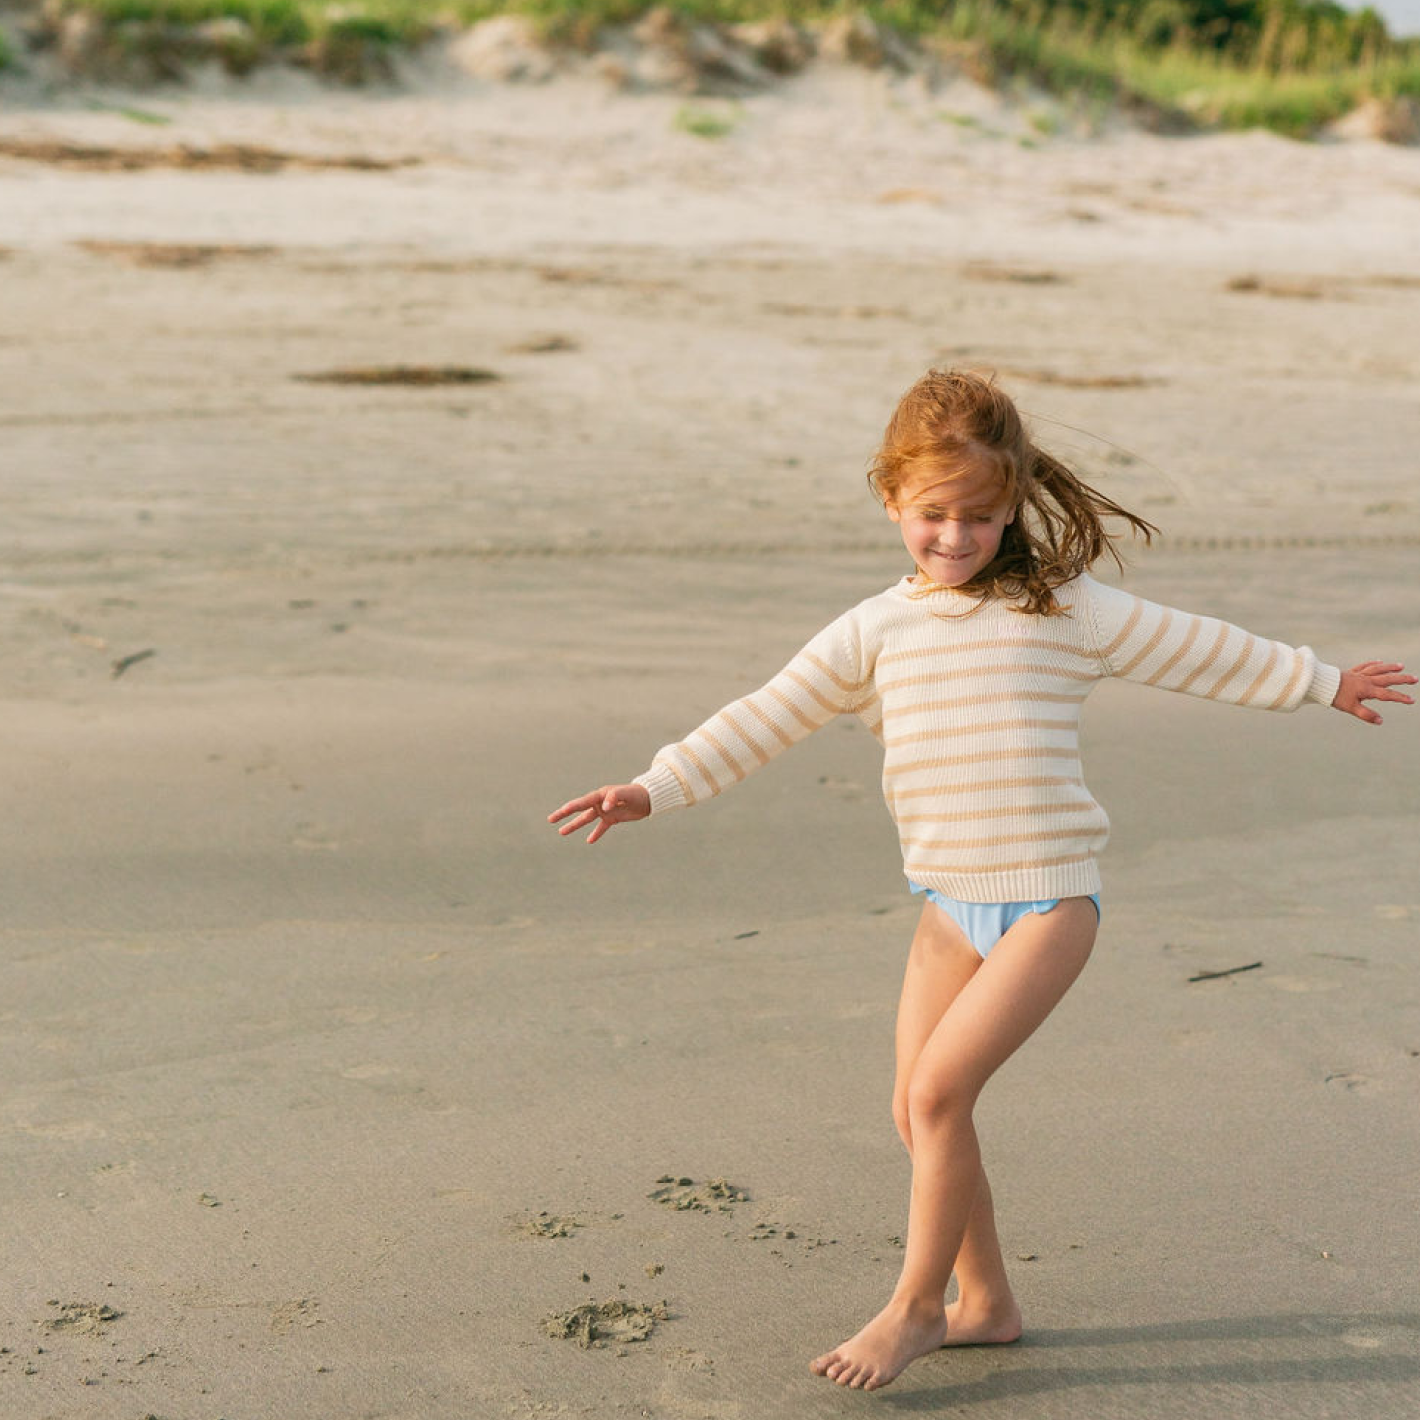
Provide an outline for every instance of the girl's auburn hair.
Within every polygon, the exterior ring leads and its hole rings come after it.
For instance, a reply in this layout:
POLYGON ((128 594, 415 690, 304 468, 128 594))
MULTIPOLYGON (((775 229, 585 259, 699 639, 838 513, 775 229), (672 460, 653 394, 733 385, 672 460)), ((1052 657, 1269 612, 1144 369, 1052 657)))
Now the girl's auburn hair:
POLYGON ((1080 480, 1062 462, 1035 445, 1013 401, 996 385, 994 376, 967 370, 931 370, 907 391, 894 411, 868 473, 869 484, 883 503, 898 503, 908 483, 925 472, 940 479, 989 471, 1000 477, 1004 497, 1016 511, 1016 518, 1006 526, 996 557, 973 579, 956 590, 1001 596, 1032 615, 1063 614, 1053 590, 1089 569, 1106 552, 1123 567, 1104 518, 1122 519, 1148 543, 1159 529, 1080 480))

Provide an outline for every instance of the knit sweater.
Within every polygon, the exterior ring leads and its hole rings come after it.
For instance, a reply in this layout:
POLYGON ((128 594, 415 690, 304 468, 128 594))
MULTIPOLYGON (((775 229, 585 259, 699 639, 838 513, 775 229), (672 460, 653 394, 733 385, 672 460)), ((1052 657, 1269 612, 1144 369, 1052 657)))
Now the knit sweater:
POLYGON ((1114 677, 1233 704, 1290 711, 1307 701, 1330 705, 1339 686, 1340 670, 1320 662, 1312 651, 1259 638, 1223 621, 1166 608, 1082 575, 1055 591, 1065 616, 1025 614, 996 597, 984 601, 943 587, 924 592, 908 578, 848 611, 820 632, 767 684, 719 711, 683 740, 660 750, 637 783, 648 789, 653 814, 714 796, 839 714, 856 714, 884 745, 883 791, 899 832, 905 873, 915 883, 968 902, 1030 901, 1095 893, 1101 888, 1096 857, 1108 838, 1108 818, 1084 784, 1077 737, 1083 700, 1101 679, 1114 677))

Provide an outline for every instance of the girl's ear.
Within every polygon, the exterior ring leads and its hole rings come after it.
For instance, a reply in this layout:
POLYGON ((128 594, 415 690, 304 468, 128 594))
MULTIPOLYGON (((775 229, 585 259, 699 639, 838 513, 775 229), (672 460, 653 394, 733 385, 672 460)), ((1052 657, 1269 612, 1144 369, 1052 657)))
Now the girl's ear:
POLYGON ((1013 505, 1009 510, 1003 526, 1009 526, 1015 521, 1017 508, 1013 505))
POLYGON ((889 519, 895 523, 900 523, 902 515, 901 511, 896 503, 891 500, 884 501, 884 509, 889 519))

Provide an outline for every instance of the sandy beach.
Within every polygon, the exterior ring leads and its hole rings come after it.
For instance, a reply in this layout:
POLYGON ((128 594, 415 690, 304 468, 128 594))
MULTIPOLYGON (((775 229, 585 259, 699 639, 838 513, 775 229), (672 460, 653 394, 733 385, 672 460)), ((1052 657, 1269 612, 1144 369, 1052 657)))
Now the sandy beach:
POLYGON ((867 732, 839 721, 713 805, 585 845, 558 840, 544 816, 572 793, 643 770, 654 750, 777 670, 814 630, 907 569, 862 474, 894 398, 931 363, 996 368, 1047 443, 1167 535, 1130 555, 1129 587, 1350 663, 1382 656, 1419 664, 1420 164, 1415 148, 1244 135, 1162 138, 1117 125, 1023 142, 1021 109, 960 79, 946 89, 823 65, 762 95, 696 102, 729 125, 716 139, 685 132, 680 96, 619 93, 584 76, 519 87, 432 74, 357 96, 283 74, 149 91, 0 89, 0 608, 4 629, 0 962, 0 1415, 7 1420, 461 1420, 489 1416, 776 1420, 856 1414, 1409 1420, 1420 1408, 1420 1239, 1414 1221, 1420 1134, 1420 714, 1391 706, 1382 731, 1316 708, 1275 717, 1107 683, 1086 709, 1085 768, 1113 821, 1101 937, 1084 979, 984 1096, 979 1120, 1027 1335, 1019 1346, 932 1355, 876 1396, 839 1392, 807 1367, 882 1305, 900 1264, 909 1168, 889 1117, 895 997, 914 920, 867 732))

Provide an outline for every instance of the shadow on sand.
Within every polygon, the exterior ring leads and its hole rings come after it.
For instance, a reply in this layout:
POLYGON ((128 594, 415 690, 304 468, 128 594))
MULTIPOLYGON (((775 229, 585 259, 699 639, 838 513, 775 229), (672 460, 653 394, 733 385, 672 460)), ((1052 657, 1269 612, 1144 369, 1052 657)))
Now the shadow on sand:
POLYGON ((1395 1386, 1420 1381, 1420 1315, 1406 1313, 1294 1314, 1174 1322, 1148 1326, 1058 1328, 1032 1331, 1019 1345, 994 1352, 1012 1364, 988 1374, 911 1391, 882 1393, 878 1402, 904 1412, 940 1413, 942 1407, 1018 1399, 1065 1389, 1153 1386, 1234 1387, 1286 1384, 1356 1387, 1365 1384, 1395 1386), (1197 1361, 1176 1359, 1182 1350, 1198 1343, 1222 1352, 1216 1359, 1197 1361), (1106 1347, 1123 1348, 1126 1354, 1104 1365, 1094 1351, 1106 1347), (1067 1353, 1077 1358, 1076 1364, 1057 1364, 1067 1353))

